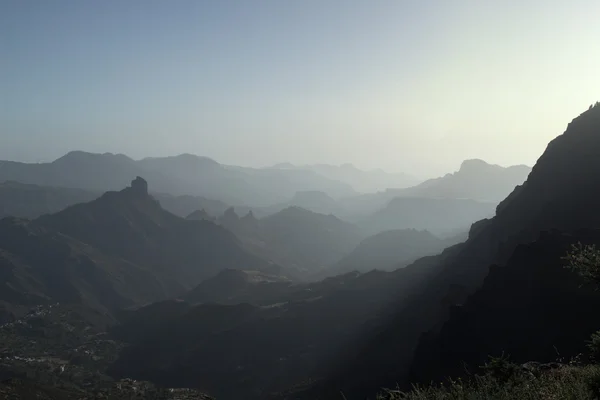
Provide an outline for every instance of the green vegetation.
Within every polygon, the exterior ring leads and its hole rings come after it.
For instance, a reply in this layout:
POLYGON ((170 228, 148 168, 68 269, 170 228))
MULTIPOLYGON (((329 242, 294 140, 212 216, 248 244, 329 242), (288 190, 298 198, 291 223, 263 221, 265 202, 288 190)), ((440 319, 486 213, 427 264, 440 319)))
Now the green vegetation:
POLYGON ((418 387, 407 393, 396 391, 389 391, 379 396, 377 400, 479 400, 483 399, 494 400, 510 400, 517 399, 540 400, 557 399, 590 400, 597 399, 600 392, 600 366, 595 365, 583 366, 571 366, 567 365, 545 371, 531 371, 513 364, 514 374, 506 379, 499 378, 490 373, 464 380, 452 380, 447 383, 438 386, 418 387))

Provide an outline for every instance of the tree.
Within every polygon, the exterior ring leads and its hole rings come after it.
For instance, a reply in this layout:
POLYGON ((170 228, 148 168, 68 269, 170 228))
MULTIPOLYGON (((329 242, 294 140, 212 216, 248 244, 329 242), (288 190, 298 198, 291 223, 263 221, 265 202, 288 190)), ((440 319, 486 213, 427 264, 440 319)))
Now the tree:
POLYGON ((596 285, 600 286, 600 251, 596 249, 596 245, 584 245, 579 242, 576 244, 572 245, 571 249, 563 259, 569 263, 565 267, 570 269, 577 273, 587 281, 596 285))

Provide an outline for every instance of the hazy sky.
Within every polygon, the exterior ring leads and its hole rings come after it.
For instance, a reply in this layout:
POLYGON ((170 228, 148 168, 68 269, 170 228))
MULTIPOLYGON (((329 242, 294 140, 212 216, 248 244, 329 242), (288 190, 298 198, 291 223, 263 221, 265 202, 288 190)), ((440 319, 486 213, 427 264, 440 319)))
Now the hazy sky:
POLYGON ((134 157, 172 155, 187 152, 209 156, 223 163, 262 166, 284 161, 296 163, 353 163, 360 167, 404 171, 427 176, 454 170, 465 158, 481 158, 498 164, 534 163, 550 140, 564 131, 569 121, 600 97, 600 0, 543 1, 441 0, 302 0, 298 1, 264 0, 178 0, 28 1, 6 0, 0 2, 0 158, 26 161, 51 160, 72 149, 124 153, 134 157))

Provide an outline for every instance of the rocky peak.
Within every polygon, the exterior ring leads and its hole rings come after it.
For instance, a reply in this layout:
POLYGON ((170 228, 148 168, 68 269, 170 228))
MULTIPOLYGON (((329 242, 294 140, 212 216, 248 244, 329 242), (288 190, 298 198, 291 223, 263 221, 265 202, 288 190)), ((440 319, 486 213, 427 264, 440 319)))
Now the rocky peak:
POLYGON ((489 164, 484 161, 480 159, 470 159, 468 160, 464 160, 461 165, 459 171, 460 172, 468 172, 466 173, 480 172, 484 169, 490 166, 490 164, 489 164))
POLYGON ((147 196, 148 194, 148 184, 146 180, 138 176, 131 182, 131 192, 135 193, 136 195, 143 196, 147 196))

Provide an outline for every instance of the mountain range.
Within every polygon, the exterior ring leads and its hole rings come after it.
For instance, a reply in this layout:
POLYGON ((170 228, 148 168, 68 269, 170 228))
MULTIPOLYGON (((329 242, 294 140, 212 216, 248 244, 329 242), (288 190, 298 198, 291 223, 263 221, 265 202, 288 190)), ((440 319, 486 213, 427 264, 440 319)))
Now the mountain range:
POLYGON ((407 174, 401 173, 389 173, 379 169, 367 171, 361 170, 348 163, 337 166, 325 164, 320 164, 296 166, 290 163, 281 163, 273 166, 272 169, 287 170, 296 170, 313 171, 325 177, 348 184, 361 193, 368 193, 380 191, 389 188, 403 188, 415 185, 420 182, 415 178, 407 174))
POLYGON ((560 257, 574 242, 594 243, 599 237, 600 222, 596 208, 598 194, 591 185, 600 175, 600 162, 596 156, 600 148, 600 108, 594 108, 572 121, 564 134, 551 142, 525 182, 496 207, 496 216, 473 223, 466 241, 447 248, 441 254, 424 257, 405 267, 389 272, 350 273, 311 284, 294 285, 284 282, 248 283, 248 278, 243 278, 227 298, 228 305, 209 304, 212 294, 204 288, 195 290, 196 300, 208 302, 197 306, 186 302, 158 304, 151 309, 134 311, 114 333, 131 345, 114 366, 111 373, 156 381, 163 385, 194 386, 224 398, 266 398, 321 399, 335 398, 342 391, 347 399, 360 399, 371 396, 383 387, 410 387, 411 380, 425 382, 458 373, 464 361, 473 366, 489 354, 496 354, 503 349, 511 349, 522 362, 534 357, 544 360, 556 357, 555 344, 561 345, 560 356, 571 357, 583 348, 582 340, 598 327, 594 311, 600 295, 592 290, 579 291, 582 280, 562 267, 560 257), (576 316, 580 309, 589 322, 577 323, 576 316), (210 338, 201 329, 206 326, 215 326, 210 338), (151 321, 153 329, 141 327, 138 321, 151 321))
POLYGON ((294 195, 297 191, 310 190, 324 191, 334 197, 352 196, 355 192, 351 186, 341 182, 326 178, 312 171, 294 170, 259 169, 225 166, 209 158, 186 154, 173 157, 151 158, 136 161, 122 154, 96 154, 79 151, 73 151, 50 163, 29 164, 9 161, 0 161, 0 181, 14 181, 45 186, 77 188, 98 192, 117 190, 127 185, 131 177, 144 176, 154 191, 178 196, 183 195, 201 196, 231 204, 265 206, 286 200, 294 195))
POLYGON ((185 220, 162 209, 157 201, 148 194, 146 181, 138 177, 133 181, 131 186, 118 192, 107 192, 97 199, 71 206, 57 213, 44 215, 34 220, 25 220, 11 217, 0 220, 0 254, 3 266, 3 279, 7 288, 0 293, 4 301, 19 304, 53 301, 65 301, 90 305, 108 310, 171 297, 190 289, 203 280, 226 268, 278 271, 278 267, 245 251, 235 235, 211 222, 185 220))

